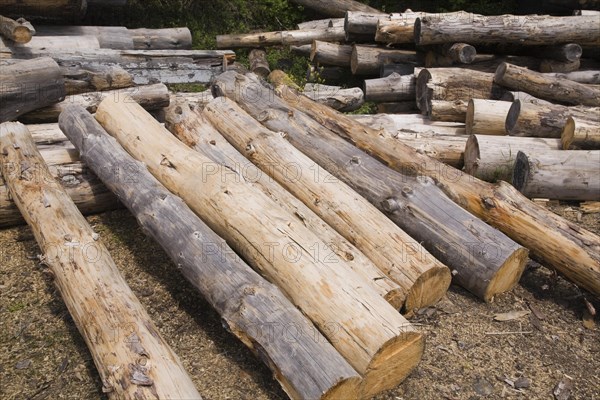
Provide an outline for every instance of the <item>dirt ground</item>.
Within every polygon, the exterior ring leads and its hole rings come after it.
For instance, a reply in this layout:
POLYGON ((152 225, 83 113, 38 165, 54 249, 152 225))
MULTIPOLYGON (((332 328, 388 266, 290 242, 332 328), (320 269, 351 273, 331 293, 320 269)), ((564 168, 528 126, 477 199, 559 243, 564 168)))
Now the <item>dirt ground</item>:
MULTIPOLYGON (((380 395, 376 399, 493 399, 502 398, 551 399, 558 383, 563 381, 563 397, 570 386, 571 399, 600 399, 600 331, 596 322, 583 322, 586 306, 581 292, 573 285, 532 261, 520 283, 512 292, 498 296, 492 304, 484 304, 460 288, 452 286, 446 298, 436 307, 420 311, 412 321, 427 334, 427 348, 421 364, 406 381, 396 389, 380 395), (494 314, 521 310, 531 312, 519 318, 503 322, 494 321, 494 314)), ((205 399, 286 399, 285 395, 263 365, 238 341, 223 329, 218 316, 179 274, 159 246, 144 235, 129 212, 121 210, 87 218, 107 245, 124 276, 169 343, 180 357, 205 399)), ((27 226, 0 231, 0 248, 2 256, 0 268, 0 399, 103 399, 102 386, 88 351, 53 284, 50 275, 34 258, 40 252, 27 226)), ((600 214, 585 214, 579 223, 600 234, 600 214)), ((553 210, 577 223, 577 208, 558 205, 553 210)), ((588 300, 600 311, 600 301, 588 296, 588 300)))

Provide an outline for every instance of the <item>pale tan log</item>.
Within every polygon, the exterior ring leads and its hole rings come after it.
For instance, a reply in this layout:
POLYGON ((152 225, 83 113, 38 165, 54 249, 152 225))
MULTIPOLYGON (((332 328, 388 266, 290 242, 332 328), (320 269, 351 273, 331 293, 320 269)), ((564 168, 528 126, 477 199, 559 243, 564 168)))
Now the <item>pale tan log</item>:
POLYGON ((407 10, 403 13, 398 15, 394 14, 387 18, 379 18, 376 26, 375 41, 380 42, 396 44, 411 44, 415 42, 415 38, 414 29, 417 18, 429 17, 438 20, 451 20, 460 17, 466 13, 463 11, 447 13, 436 13, 414 12, 407 10))
POLYGON ((414 51, 406 50, 397 50, 378 47, 364 46, 354 45, 352 50, 350 67, 353 74, 358 75, 378 75, 381 67, 385 63, 394 62, 408 64, 412 64, 416 66, 422 65, 423 61, 421 55, 414 51))
POLYGON ((448 101, 440 100, 432 100, 428 106, 429 109, 426 115, 433 121, 457 122, 465 123, 467 111, 468 103, 467 101, 459 100, 448 101))
POLYGON ((345 89, 338 86, 332 86, 320 84, 307 83, 304 88, 303 93, 310 98, 320 103, 341 111, 346 112, 353 111, 359 108, 363 105, 365 100, 363 91, 359 88, 355 87, 345 89))
POLYGON ((47 0, 43 1, 37 0, 3 0, 0 3, 0 14, 8 17, 17 18, 26 18, 30 20, 70 20, 77 21, 84 17, 87 7, 87 0, 47 0))
POLYGON ((20 44, 28 43, 36 32, 32 25, 26 20, 22 18, 15 20, 0 15, 0 35, 7 39, 20 44))
POLYGON ((250 70, 260 76, 265 77, 271 72, 266 56, 265 50, 261 49, 254 49, 250 51, 248 58, 250 65, 250 70))
POLYGON ((502 63, 498 68, 494 77, 495 82, 511 89, 524 91, 542 99, 578 105, 595 106, 600 106, 600 88, 594 88, 588 85, 581 84, 570 80, 555 78, 520 67, 506 63, 502 63))
POLYGON ((379 114, 411 114, 418 111, 418 110, 414 101, 402 101, 400 102, 385 102, 376 104, 376 113, 379 114))
POLYGON ((232 244, 235 250, 245 255, 248 262, 280 287, 300 310, 311 319, 342 355, 364 377, 358 397, 367 396, 397 385, 417 365, 423 350, 423 337, 395 310, 343 262, 329 263, 322 259, 314 259, 307 250, 312 246, 325 244, 312 231, 300 224, 291 223, 291 216, 266 196, 245 183, 231 179, 223 181, 229 170, 192 150, 175 138, 138 105, 134 103, 117 103, 108 97, 99 106, 96 118, 110 134, 114 136, 133 157, 145 163, 150 171, 173 192, 180 195, 193 210, 218 234, 232 244), (275 247, 268 248, 257 243, 273 243, 275 247), (338 327, 335 331, 327 329, 332 325, 338 327), (205 169, 212 165, 210 172, 205 169))
POLYGON ((316 40, 312 42, 310 54, 310 60, 314 63, 337 66, 350 67, 352 51, 352 46, 326 42, 316 40))
POLYGON ((84 50, 90 50, 99 49, 100 45, 98 39, 94 36, 88 35, 86 36, 33 36, 29 42, 25 43, 16 43, 0 38, 0 46, 4 52, 12 51, 19 52, 35 51, 54 52, 58 52, 84 50))
POLYGON ((328 18, 324 19, 317 20, 307 21, 297 24, 296 28, 299 30, 320 29, 324 29, 334 27, 344 27, 344 18, 328 18))
POLYGON ((486 135, 507 135, 505 126, 508 113, 512 105, 512 102, 486 99, 471 99, 468 103, 465 126, 467 135, 475 134, 486 135))
POLYGON ((192 36, 190 30, 186 27, 178 27, 176 28, 150 29, 142 28, 128 30, 132 40, 134 49, 145 50, 176 49, 192 49, 192 36))
POLYGON ((140 86, 129 88, 96 92, 92 92, 69 96, 63 101, 44 108, 41 108, 23 115, 19 117, 20 120, 29 123, 39 123, 56 122, 60 113, 69 105, 73 104, 77 104, 87 109, 90 113, 94 113, 102 100, 109 97, 114 99, 118 102, 122 103, 134 101, 140 104, 145 108, 149 110, 156 110, 168 106, 170 98, 167 87, 160 82, 159 84, 140 86))
POLYGON ((562 144, 565 150, 573 148, 576 149, 583 149, 600 150, 600 121, 592 122, 579 119, 580 118, 569 117, 566 122, 561 136, 562 144))
POLYGON ((587 201, 589 202, 584 202, 580 204, 580 208, 583 213, 600 213, 600 201, 587 201))
POLYGON ((415 96, 415 86, 416 78, 412 75, 406 75, 402 76, 398 74, 394 73, 384 78, 372 79, 366 79, 364 82, 364 88, 365 98, 367 101, 382 102, 397 102, 401 101, 414 100, 415 96))
POLYGON ((433 121, 420 114, 393 115, 381 114, 374 115, 369 114, 367 115, 347 115, 352 119, 373 129, 381 131, 382 130, 387 131, 392 137, 403 137, 410 136, 414 134, 423 134, 427 136, 440 135, 448 136, 455 135, 466 135, 465 124, 453 122, 447 122, 433 121))
POLYGON ((515 159, 518 152, 530 150, 536 152, 542 152, 552 150, 559 150, 561 146, 559 139, 536 138, 526 138, 507 136, 474 135, 469 137, 464 150, 464 170, 468 173, 480 179, 490 182, 497 182, 501 180, 511 183, 515 159))
POLYGON ((517 152, 513 171, 512 182, 513 186, 526 196, 530 198, 544 198, 562 200, 596 201, 600 200, 600 176, 598 169, 600 162, 600 150, 593 151, 573 150, 550 150, 539 153, 529 149, 517 152))
POLYGON ((370 12, 375 13, 380 11, 376 9, 358 1, 352 0, 333 0, 325 2, 318 0, 291 0, 293 2, 316 11, 317 12, 323 15, 333 17, 344 17, 347 11, 353 11, 370 12))
POLYGON ((342 27, 333 27, 319 30, 312 29, 304 30, 284 31, 242 34, 218 35, 216 39, 216 45, 218 49, 240 48, 247 47, 260 47, 281 45, 285 46, 311 44, 313 40, 330 41, 336 42, 345 40, 345 32, 342 27))
POLYGON ((106 26, 80 26, 45 25, 36 27, 37 35, 42 36, 96 36, 101 48, 125 50, 129 50, 134 49, 133 41, 130 33, 128 29, 124 27, 106 26))
POLYGON ((118 270, 107 249, 79 211, 64 189, 53 179, 47 166, 35 146, 25 125, 10 122, 0 125, 0 151, 2 162, 2 174, 8 185, 12 197, 30 226, 43 254, 43 262, 51 271, 56 285, 79 331, 87 344, 103 384, 103 391, 112 399, 154 399, 158 397, 168 399, 202 399, 177 356, 163 339, 147 313, 133 293, 118 270))
POLYGON ((565 73, 553 73, 548 76, 557 78, 561 78, 570 80, 581 83, 588 84, 600 84, 600 71, 588 70, 590 71, 577 71, 565 73))

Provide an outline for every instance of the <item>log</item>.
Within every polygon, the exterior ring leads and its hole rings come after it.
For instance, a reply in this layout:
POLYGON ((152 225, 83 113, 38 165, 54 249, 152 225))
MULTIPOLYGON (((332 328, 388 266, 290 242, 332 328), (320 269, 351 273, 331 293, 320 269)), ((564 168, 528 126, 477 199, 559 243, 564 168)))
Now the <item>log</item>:
POLYGON ((573 43, 595 45, 600 45, 600 15, 556 17, 532 15, 508 15, 486 16, 464 13, 451 19, 447 18, 423 17, 416 20, 414 28, 414 40, 417 45, 427 45, 464 42, 474 45, 500 43, 524 45, 552 45, 562 43, 573 43))
POLYGON ((162 186, 146 169, 145 165, 136 161, 111 138, 85 109, 71 105, 60 116, 61 127, 80 150, 87 163, 123 202, 136 218, 145 231, 160 244, 183 274, 219 313, 225 327, 247 345, 254 354, 260 355, 290 398, 306 398, 323 399, 350 394, 338 390, 340 386, 357 385, 359 377, 352 368, 314 327, 311 322, 296 309, 276 286, 263 279, 238 257, 232 256, 233 250, 179 199, 162 186), (297 332, 292 341, 284 334, 291 325, 297 332), (275 331, 265 335, 264 326, 274 327, 275 331), (292 348, 296 349, 292 358, 289 353, 292 348))
POLYGON ((457 64, 470 64, 475 60, 477 53, 475 47, 465 43, 450 43, 443 45, 435 46, 434 49, 427 52, 425 58, 425 68, 442 67, 448 67, 457 64))
POLYGON ((27 43, 31 41, 32 37, 36 32, 32 25, 26 20, 22 18, 15 20, 0 15, 0 33, 3 37, 16 43, 22 44, 27 43))
POLYGON ((357 11, 373 13, 379 12, 379 10, 357 1, 351 0, 333 0, 325 3, 319 0, 291 0, 295 3, 307 8, 314 10, 318 13, 326 16, 335 17, 344 17, 347 11, 357 11))
POLYGON ((414 75, 406 75, 402 76, 398 74, 394 73, 384 78, 372 79, 366 79, 363 86, 366 100, 368 101, 381 102, 391 102, 408 101, 413 100, 414 104, 415 92, 415 84, 416 80, 414 75))
POLYGON ((134 85, 133 77, 125 70, 118 66, 107 66, 99 64, 100 65, 77 68, 79 67, 62 67, 61 71, 64 78, 65 86, 67 95, 79 94, 87 92, 101 91, 119 89, 135 86, 134 85))
POLYGON ((258 75, 263 77, 267 77, 271 71, 270 70, 269 64, 266 57, 266 52, 261 49, 254 49, 250 51, 248 58, 250 65, 250 70, 258 75))
POLYGON ((294 147, 280 135, 265 128, 245 112, 234 101, 227 99, 216 99, 205 108, 204 113, 209 121, 216 127, 231 144, 264 172, 279 183, 366 255, 383 273, 399 285, 404 295, 404 308, 408 311, 433 305, 443 297, 451 281, 450 270, 436 259, 419 244, 367 201, 343 182, 329 179, 327 174, 316 175, 309 172, 322 168, 294 147), (289 179, 289 164, 299 172, 294 179, 289 179))
POLYGON ((312 42, 310 54, 310 62, 328 65, 346 67, 350 67, 351 63, 352 47, 351 45, 343 45, 316 40, 312 42))
POLYGON ((344 17, 344 28, 347 33, 352 34, 367 35, 374 39, 377 29, 377 23, 380 18, 401 18, 401 14, 386 14, 378 11, 374 12, 354 11, 347 11, 344 17))
POLYGON ((568 79, 569 80, 585 84, 596 84, 596 85, 600 84, 600 71, 595 71, 592 70, 588 71, 577 71, 565 73, 552 73, 547 75, 556 78, 568 79))
POLYGON ((97 39, 101 48, 125 50, 130 50, 134 49, 134 45, 132 37, 128 29, 124 27, 92 26, 67 26, 44 25, 35 27, 37 31, 36 35, 41 36, 95 36, 97 39))
POLYGON ((345 40, 345 33, 342 27, 337 27, 333 27, 319 30, 314 29, 302 30, 283 31, 241 34, 217 35, 216 40, 216 47, 219 49, 242 48, 247 47, 284 46, 311 44, 315 40, 338 42, 345 40))
POLYGON ((532 103, 538 105, 553 105, 554 103, 539 99, 533 96, 528 93, 519 91, 505 91, 499 99, 499 100, 504 101, 514 102, 518 100, 522 102, 532 103))
POLYGON ((400 102, 392 102, 376 103, 376 114, 411 114, 418 111, 418 110, 414 101, 404 101, 400 102))
POLYGON ((569 117, 562 132, 561 137, 563 149, 579 149, 600 150, 600 121, 592 122, 579 119, 580 118, 569 117))
POLYGON ((22 115, 18 118, 22 121, 28 123, 45 123, 58 121, 59 114, 68 106, 72 104, 80 105, 92 113, 96 112, 97 107, 103 99, 110 97, 121 103, 134 101, 138 103, 148 110, 156 110, 168 106, 170 98, 167 87, 160 82, 159 84, 140 86, 129 88, 105 91, 84 93, 70 96, 63 101, 22 115))
MULTIPOLYGON (((495 73, 499 65, 500 65, 504 62, 508 62, 512 64, 517 65, 534 70, 539 70, 542 60, 533 57, 521 56, 508 56, 488 54, 477 54, 474 60, 471 64, 454 65, 455 68, 464 68, 470 70, 474 70, 489 73, 495 73)), ((566 66, 570 68, 570 64, 566 66)))
POLYGON ((298 30, 323 29, 334 27, 344 27, 344 18, 326 18, 328 19, 315 20, 302 22, 296 25, 298 30))
POLYGON ((90 50, 99 49, 100 45, 98 40, 95 36, 89 35, 84 36, 35 36, 27 43, 16 43, 0 38, 0 46, 3 52, 10 52, 17 53, 43 51, 46 54, 50 52, 85 50, 90 50))
MULTIPOLYGON (((600 237, 589 231, 573 224, 542 206, 531 202, 510 185, 502 182, 493 185, 449 167, 398 142, 393 143, 387 140, 381 140, 381 133, 332 110, 306 100, 292 97, 286 93, 286 99, 294 99, 297 106, 339 135, 349 138, 359 147, 377 155, 378 159, 397 170, 412 171, 434 180, 441 189, 458 204, 529 248, 536 259, 555 269, 577 285, 596 294, 600 294, 600 237)), ((318 152, 327 153, 323 146, 318 152)), ((295 111, 295 116, 299 116, 299 111, 295 111)), ((292 131, 287 131, 290 138, 292 131)))
POLYGON ((539 71, 542 73, 566 73, 576 71, 580 69, 581 65, 580 60, 578 60, 571 62, 569 61, 565 62, 548 59, 540 61, 539 71))
POLYGON ((381 18, 377 21, 375 39, 375 41, 393 44, 403 44, 414 43, 415 39, 414 29, 415 23, 418 18, 426 17, 433 18, 437 20, 450 20, 464 15, 463 11, 448 13, 434 13, 414 12, 407 10, 406 12, 399 15, 399 17, 381 18))
POLYGON ((113 399, 201 398, 177 356, 163 339, 158 330, 123 278, 105 246, 87 222, 60 184, 53 179, 47 166, 36 148, 26 127, 18 123, 7 122, 0 126, 0 151, 2 163, 2 174, 8 185, 12 197, 32 230, 38 244, 44 254, 43 261, 52 273, 57 288, 89 349, 103 384, 103 392, 113 399))
POLYGON ((468 135, 476 134, 483 135, 506 135, 507 133, 505 128, 506 118, 513 102, 505 101, 478 99, 471 99, 468 104, 466 115, 466 119, 465 128, 468 135))
POLYGON ((585 121, 596 122, 600 121, 600 108, 578 107, 570 107, 547 103, 539 104, 524 101, 520 100, 516 100, 512 105, 507 115, 505 127, 509 135, 516 136, 530 136, 554 138, 560 138, 564 127, 569 117, 572 116, 585 121))
POLYGON ((341 111, 346 112, 353 111, 361 107, 365 102, 363 91, 359 88, 349 88, 345 89, 338 86, 331 86, 319 84, 307 83, 304 88, 304 94, 310 98, 320 103, 341 111))
POLYGON ((575 105, 600 106, 600 88, 595 88, 591 86, 564 79, 555 78, 520 67, 506 63, 502 63, 498 68, 494 77, 495 82, 511 89, 524 91, 542 99, 561 102, 575 105))
POLYGON ((2 105, 0 109, 0 122, 12 120, 28 112, 62 101, 66 96, 64 81, 60 68, 51 58, 44 57, 36 59, 20 62, 0 68, 0 79, 2 83, 0 91, 0 98, 2 105))
POLYGON ((468 102, 461 100, 446 101, 442 100, 434 100, 430 102, 429 109, 426 115, 433 121, 456 122, 465 123, 468 105, 468 102))
POLYGON ((513 170, 512 181, 513 186, 527 197, 532 198, 544 198, 562 200, 595 201, 600 200, 600 175, 597 168, 600 164, 600 151, 564 150, 550 150, 539 153, 527 149, 517 153, 513 170))
POLYGON ((363 46, 354 45, 352 50, 350 67, 353 75, 378 75, 381 67, 385 63, 394 62, 419 66, 423 63, 422 57, 414 51, 402 50, 396 50, 377 47, 363 46))
POLYGON ((190 31, 187 27, 179 27, 177 28, 149 29, 144 28, 132 29, 128 30, 133 42, 133 48, 141 50, 179 49, 192 49, 192 35, 190 31))
POLYGON ((324 246, 322 240, 302 224, 291 224, 291 216, 265 195, 235 178, 222 181, 229 170, 187 147, 167 131, 138 105, 134 103, 120 104, 107 97, 99 106, 95 117, 112 136, 135 158, 145 163, 150 172, 169 189, 180 196, 213 230, 227 241, 249 264, 282 289, 294 304, 310 319, 363 378, 357 397, 365 397, 397 385, 417 365, 423 350, 423 336, 404 318, 357 275, 351 272, 342 260, 332 263, 311 256, 308 250, 312 246, 324 246))
POLYGON ((7 17, 18 18, 25 18, 28 20, 70 20, 77 21, 84 17, 87 7, 87 0, 53 0, 40 2, 39 0, 3 0, 0 3, 0 14, 7 17))
MULTIPOLYGON (((467 213, 451 201, 428 179, 418 179, 389 169, 376 160, 334 134, 319 122, 314 120, 299 109, 316 105, 322 113, 332 109, 317 104, 288 90, 278 97, 251 75, 242 76, 227 72, 218 77, 213 88, 216 93, 235 98, 236 102, 247 112, 271 130, 286 132, 286 138, 293 145, 330 173, 351 187, 368 200, 411 236, 422 244, 432 255, 455 271, 455 281, 488 302, 500 291, 507 290, 515 284, 522 271, 527 251, 467 213), (482 248, 494 242, 494 257, 483 256, 482 248), (254 94, 249 102, 247 96, 235 96, 235 90, 254 94), (475 277, 485 275, 482 279, 475 277)), ((348 118, 355 127, 361 125, 348 118)), ((398 140, 389 136, 390 141, 398 140)))
POLYGON ((511 183, 515 159, 518 152, 531 150, 537 153, 553 150, 559 150, 561 147, 559 139, 536 138, 518 138, 507 136, 494 136, 473 134, 469 138, 464 149, 464 169, 467 173, 485 181, 492 182, 505 181, 511 183))
POLYGON ((466 135, 465 124, 453 122, 442 122, 432 121, 420 114, 394 115, 379 114, 375 115, 368 114, 364 115, 349 115, 350 118, 375 130, 381 131, 383 130, 393 137, 403 137, 421 134, 428 136, 439 135, 447 136, 454 135, 466 135))

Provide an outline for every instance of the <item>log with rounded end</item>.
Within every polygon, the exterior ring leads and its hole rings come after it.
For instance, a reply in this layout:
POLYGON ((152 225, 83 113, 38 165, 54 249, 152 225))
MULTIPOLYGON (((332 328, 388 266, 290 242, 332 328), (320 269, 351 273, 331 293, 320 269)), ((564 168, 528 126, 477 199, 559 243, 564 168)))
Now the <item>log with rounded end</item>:
POLYGON ((342 27, 335 26, 317 30, 315 29, 270 32, 243 34, 238 34, 218 35, 216 39, 216 48, 221 49, 253 47, 260 47, 280 45, 299 45, 310 44, 315 40, 339 42, 345 40, 345 33, 342 27))
POLYGON ((268 76, 271 71, 266 57, 266 51, 262 49, 254 49, 250 51, 248 58, 250 65, 250 70, 260 76, 264 77, 268 76))
POLYGON ((414 100, 415 96, 415 84, 416 80, 414 75, 401 75, 394 73, 384 78, 372 79, 366 79, 364 82, 364 88, 365 98, 367 101, 382 102, 394 102, 414 100))
POLYGON ((498 135, 506 135, 505 123, 508 112, 513 102, 495 100, 477 99, 471 99, 468 104, 466 114, 466 121, 465 125, 467 134, 498 135))
POLYGON ((133 41, 130 33, 128 29, 124 27, 112 26, 85 26, 44 25, 36 27, 38 36, 86 36, 90 35, 96 37, 101 48, 128 50, 134 49, 133 41))
POLYGON ((349 67, 351 63, 352 47, 351 45, 345 45, 314 40, 311 46, 310 59, 313 63, 317 63, 327 65, 346 67, 349 67))
POLYGON ((31 41, 32 37, 35 33, 35 30, 31 24, 26 20, 22 18, 15 20, 0 15, 0 35, 16 43, 22 44, 27 43, 31 41))
POLYGON ((579 149, 600 150, 600 121, 592 122, 573 117, 569 117, 566 123, 561 136, 562 144, 564 149, 567 150, 572 148, 579 149))
POLYGON ((426 115, 433 121, 456 122, 460 122, 464 123, 466 119, 467 107, 467 102, 462 100, 445 101, 443 100, 432 100, 428 106, 428 111, 426 115))
POLYGON ((422 65, 422 56, 414 51, 404 50, 395 50, 378 47, 374 47, 354 45, 352 51, 350 65, 351 70, 354 75, 378 75, 382 65, 386 63, 392 62, 415 65, 416 66, 422 65))

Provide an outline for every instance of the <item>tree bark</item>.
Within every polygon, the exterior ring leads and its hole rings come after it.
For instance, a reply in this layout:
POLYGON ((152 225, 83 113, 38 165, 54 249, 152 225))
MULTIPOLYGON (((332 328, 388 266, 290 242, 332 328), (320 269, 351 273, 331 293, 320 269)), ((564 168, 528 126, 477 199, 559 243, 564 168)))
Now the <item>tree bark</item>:
POLYGON ((0 15, 0 34, 7 39, 20 44, 28 43, 36 32, 31 23, 26 20, 22 18, 15 20, 0 15))
POLYGON ((545 59, 540 62, 539 71, 542 73, 564 73, 573 72, 579 70, 581 66, 580 60, 563 62, 550 59, 545 59))
POLYGON ((367 35, 374 39, 377 31, 377 23, 380 18, 390 19, 401 18, 401 14, 386 14, 378 11, 374 12, 352 11, 347 11, 344 17, 344 29, 349 34, 367 35))
POLYGON ((595 71, 592 70, 588 71, 577 71, 565 73, 552 73, 548 75, 555 78, 569 79, 569 80, 585 84, 596 84, 596 85, 600 84, 600 71, 595 71))
POLYGON ((425 60, 425 68, 442 67, 449 67, 455 64, 470 64, 474 61, 477 54, 475 47, 465 43, 449 43, 445 45, 436 46, 431 50, 426 53, 425 60))
POLYGON ((0 4, 0 14, 7 17, 20 18, 25 18, 29 20, 68 20, 77 21, 84 17, 87 7, 87 0, 52 0, 40 2, 39 0, 3 0, 0 4))
POLYGON ((351 45, 343 45, 315 40, 312 43, 310 54, 310 58, 311 62, 327 65, 346 67, 350 67, 351 63, 352 47, 351 45))
POLYGON ((357 146, 370 152, 394 169, 413 172, 433 179, 441 189, 457 203, 529 248, 537 259, 552 267, 579 286, 597 295, 600 294, 600 237, 589 231, 571 223, 542 206, 530 202, 511 185, 501 182, 495 185, 484 182, 445 165, 398 142, 394 143, 380 140, 380 133, 330 109, 324 108, 307 100, 299 99, 295 104, 339 135, 350 138, 357 146))
POLYGON ((318 0, 292 0, 293 2, 310 9, 314 10, 318 13, 326 16, 335 17, 344 17, 347 11, 357 11, 375 13, 379 12, 379 10, 357 1, 351 0, 334 0, 325 2, 318 0))
POLYGON ((423 64, 422 56, 414 51, 404 50, 396 50, 377 47, 362 46, 354 45, 352 50, 351 59, 351 70, 354 75, 378 75, 381 67, 384 63, 394 62, 419 66, 423 64))
POLYGON ((141 226, 160 244, 183 274, 219 313, 227 329, 247 345, 254 354, 260 355, 290 397, 322 399, 350 394, 342 391, 357 385, 359 377, 351 367, 314 327, 311 322, 296 309, 276 286, 263 279, 238 257, 232 256, 233 250, 189 209, 185 203, 162 186, 146 169, 145 165, 135 160, 111 138, 85 109, 71 105, 61 114, 60 123, 66 133, 81 151, 83 157, 90 166, 136 217, 141 226), (292 342, 284 333, 292 325, 298 334, 292 342), (266 335, 265 327, 274 327, 275 331, 266 335))
MULTIPOLYGON (((347 117, 288 90, 280 98, 261 85, 252 75, 242 76, 226 72, 218 77, 213 89, 220 94, 233 97, 240 106, 271 130, 285 132, 287 138, 293 145, 328 171, 351 187, 368 200, 426 248, 438 259, 455 271, 455 280, 481 298, 489 301, 498 293, 511 287, 515 284, 523 269, 527 251, 454 204, 428 179, 415 178, 389 169, 373 158, 331 132, 318 121, 312 119, 301 109, 317 107, 321 116, 331 111, 342 117, 347 117), (482 248, 495 242, 493 258, 482 248), (241 90, 245 93, 252 93, 252 101, 246 96, 235 96, 241 90)), ((352 126, 362 126, 351 119, 346 118, 352 126)), ((385 143, 398 142, 395 138, 388 137, 385 143)))
POLYGON ((158 84, 121 89, 97 92, 92 92, 69 96, 68 98, 63 101, 44 108, 41 108, 20 116, 19 120, 29 123, 45 123, 58 121, 59 114, 67 107, 72 104, 77 104, 84 107, 91 113, 95 113, 98 106, 103 99, 110 97, 121 103, 134 102, 138 103, 148 110, 156 110, 168 106, 170 98, 167 88, 163 83, 158 84))
POLYGON ((563 150, 545 151, 539 154, 528 149, 517 152, 512 178, 512 183, 515 188, 529 198, 545 198, 561 200, 576 200, 581 201, 592 200, 596 201, 600 200, 600 176, 597 169, 600 164, 600 151, 563 150))
POLYGON ((600 107, 600 88, 595 88, 587 85, 564 79, 555 78, 520 67, 505 63, 503 63, 498 68, 494 77, 494 82, 515 90, 521 90, 543 99, 577 105, 595 106, 600 107))
POLYGON ((192 35, 190 31, 187 27, 180 27, 178 28, 148 29, 144 28, 132 29, 127 30, 133 40, 133 49, 146 50, 173 49, 192 49, 192 35))
POLYGON ((347 115, 352 119, 375 130, 381 131, 382 130, 387 131, 392 137, 402 137, 421 134, 428 136, 441 135, 445 136, 456 135, 466 135, 465 124, 453 122, 442 122, 432 121, 420 114, 394 115, 379 114, 375 115, 369 114, 363 115, 347 115))
POLYGON ((561 137, 563 147, 565 150, 570 149, 579 149, 600 150, 600 121, 591 122, 572 117, 569 117, 564 127, 561 137))
POLYGON ((467 173, 485 181, 492 182, 497 182, 502 180, 511 183, 515 159, 518 152, 530 150, 538 153, 553 150, 557 150, 561 149, 560 140, 556 139, 536 138, 518 138, 507 136, 496 136, 473 134, 469 138, 464 149, 464 169, 467 173))
POLYGON ((43 260, 53 273, 55 283, 91 353, 103 384, 103 392, 107 393, 109 398, 130 399, 180 398, 201 399, 191 380, 177 356, 163 339, 148 315, 123 278, 106 248, 81 214, 63 188, 53 179, 47 166, 36 148, 26 127, 17 123, 5 123, 0 126, 0 152, 2 160, 2 174, 8 185, 12 197, 32 229, 37 242, 44 253, 43 260))
POLYGON ((429 110, 426 115, 433 121, 456 122, 465 123, 468 104, 466 101, 460 100, 447 101, 441 100, 434 100, 430 102, 429 110))
POLYGON ((335 27, 344 27, 344 18, 329 18, 317 20, 307 21, 297 24, 297 29, 300 30, 321 29, 325 29, 335 27))
POLYGON ((468 104, 466 115, 466 121, 465 126, 467 135, 477 134, 482 135, 506 135, 506 118, 513 102, 495 100, 471 99, 468 104))
POLYGON ((289 215, 266 196, 249 185, 234 179, 223 181, 229 170, 192 150, 176 139, 138 105, 133 103, 121 104, 107 97, 99 106, 96 118, 110 134, 114 136, 133 157, 146 164, 151 173, 173 192, 179 195, 218 234, 230 243, 249 263, 281 288, 299 309, 311 319, 342 355, 363 377, 360 390, 365 397, 397 385, 417 365, 423 350, 423 337, 408 322, 357 275, 351 272, 342 260, 334 264, 310 255, 310 246, 324 246, 322 240, 302 224, 292 224, 289 215), (333 324, 337 329, 329 329, 333 324), (263 245, 270 242, 271 247, 263 245))
POLYGON ((320 103, 341 111, 346 112, 353 111, 361 107, 365 102, 363 91, 359 88, 349 88, 345 89, 341 87, 307 83, 304 88, 304 94, 310 98, 320 103))
POLYGON ((382 102, 393 102, 413 100, 414 102, 415 94, 415 84, 416 80, 414 75, 406 75, 402 76, 395 73, 384 78, 372 79, 366 79, 364 82, 364 88, 365 98, 367 101, 382 102))
POLYGON ((0 90, 0 97, 2 105, 0 109, 0 122, 12 120, 26 113, 55 103, 63 100, 66 94, 64 80, 59 66, 50 58, 45 57, 21 62, 0 68, 0 80, 2 84, 0 90))
POLYGON ((250 70, 258 75, 263 77, 267 77, 271 71, 268 62, 266 58, 266 52, 261 49, 254 49, 250 51, 248 58, 250 65, 250 70))
POLYGON ((101 48, 124 50, 130 50, 134 49, 134 44, 129 30, 125 27, 91 26, 63 26, 47 25, 37 27, 37 35, 42 37, 47 36, 95 36, 97 39, 101 48))
POLYGON ((218 35, 216 39, 216 45, 218 49, 240 48, 247 47, 283 46, 311 44, 315 40, 339 42, 345 40, 345 30, 341 27, 333 27, 319 30, 312 29, 306 30, 283 31, 242 34, 218 35))
POLYGON ((401 102, 385 102, 376 104, 376 110, 377 114, 411 114, 418 111, 418 110, 414 101, 403 101, 401 102))

